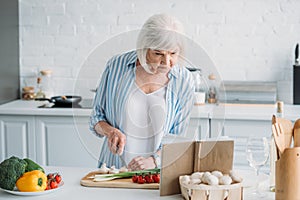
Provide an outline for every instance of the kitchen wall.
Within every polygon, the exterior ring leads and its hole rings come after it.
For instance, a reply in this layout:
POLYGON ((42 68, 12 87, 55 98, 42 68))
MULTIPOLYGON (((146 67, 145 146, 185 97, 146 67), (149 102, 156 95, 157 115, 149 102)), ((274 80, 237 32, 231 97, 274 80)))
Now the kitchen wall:
POLYGON ((85 97, 92 97, 93 93, 88 90, 95 88, 106 61, 111 55, 134 47, 136 32, 148 17, 154 14, 163 12, 172 14, 184 23, 187 36, 205 52, 214 65, 220 76, 224 80, 263 81, 277 81, 279 93, 278 98, 288 103, 292 103, 292 65, 294 61, 294 50, 296 43, 300 41, 300 1, 296 0, 191 0, 184 1, 180 0, 162 1, 158 0, 49 0, 19 0, 20 24, 20 57, 21 85, 33 84, 36 73, 42 69, 52 69, 56 94, 68 94, 79 93, 85 97))

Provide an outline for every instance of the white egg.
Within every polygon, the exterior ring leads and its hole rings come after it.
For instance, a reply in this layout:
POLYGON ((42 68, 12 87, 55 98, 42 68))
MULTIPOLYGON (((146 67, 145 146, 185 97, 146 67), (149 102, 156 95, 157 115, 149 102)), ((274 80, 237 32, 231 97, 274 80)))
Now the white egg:
POLYGON ((181 180, 182 182, 189 183, 190 181, 190 176, 186 175, 182 177, 181 180))
POLYGON ((223 175, 223 173, 219 171, 212 171, 214 172, 210 173, 218 178, 222 177, 223 175))
POLYGON ((197 185, 195 184, 200 184, 201 183, 201 179, 191 179, 190 182, 190 184, 197 185))
POLYGON ((201 179, 204 173, 202 172, 195 172, 191 175, 191 179, 201 179))
POLYGON ((201 179, 203 183, 208 183, 207 180, 207 178, 212 174, 209 172, 204 172, 204 173, 201 179))
POLYGON ((229 175, 225 175, 221 177, 220 176, 219 181, 220 185, 230 185, 232 183, 232 179, 229 175))
POLYGON ((211 175, 207 177, 207 184, 210 185, 218 185, 219 184, 219 180, 216 176, 212 175, 211 175))
POLYGON ((231 172, 230 170, 229 176, 232 178, 233 182, 239 183, 243 181, 243 178, 239 176, 240 175, 236 172, 232 170, 231 172))

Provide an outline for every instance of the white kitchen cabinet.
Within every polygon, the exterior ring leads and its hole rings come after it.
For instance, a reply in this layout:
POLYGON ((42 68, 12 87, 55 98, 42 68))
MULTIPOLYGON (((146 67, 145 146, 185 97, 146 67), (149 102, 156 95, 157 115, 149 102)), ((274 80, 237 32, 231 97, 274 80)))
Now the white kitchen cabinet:
POLYGON ((88 124, 89 117, 80 117, 50 116, 39 116, 36 120, 36 127, 37 149, 39 150, 37 153, 37 161, 44 165, 68 166, 91 167, 97 167, 98 159, 100 153, 100 149, 102 145, 102 139, 98 137, 91 133, 89 129, 88 124))
POLYGON ((97 167, 99 155, 103 140, 90 132, 88 125, 89 116, 83 116, 78 117, 70 116, 55 116, 33 115, 0 115, 0 162, 13 155, 22 158, 28 157, 42 165, 70 166, 85 167, 97 167))
POLYGON ((207 118, 191 118, 189 124, 186 137, 196 140, 200 140, 209 137, 209 119, 207 118))
POLYGON ((0 115, 0 162, 5 159, 13 155, 21 158, 26 157, 33 159, 35 159, 36 146, 35 143, 35 133, 34 128, 35 130, 34 117, 32 116, 26 116, 4 115, 0 115))
MULTIPOLYGON (((263 120, 245 119, 241 120, 233 119, 211 119, 211 129, 212 137, 216 137, 220 136, 227 136, 234 140, 234 166, 240 166, 245 168, 249 168, 249 164, 248 164, 246 156, 246 152, 247 138, 252 135, 258 137, 267 137, 269 140, 272 134, 271 129, 271 117, 270 120, 263 120)), ((269 163, 268 162, 266 166, 267 168, 269 163)))

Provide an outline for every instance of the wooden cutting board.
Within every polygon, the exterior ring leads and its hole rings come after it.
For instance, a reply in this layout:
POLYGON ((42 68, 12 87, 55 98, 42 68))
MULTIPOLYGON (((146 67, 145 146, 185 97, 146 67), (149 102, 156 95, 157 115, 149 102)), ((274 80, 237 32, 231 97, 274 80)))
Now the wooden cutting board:
POLYGON ((92 177, 96 174, 98 174, 98 172, 94 171, 89 173, 81 179, 80 184, 83 186, 92 187, 96 187, 115 188, 126 188, 145 189, 159 189, 159 183, 150 183, 152 184, 147 183, 143 184, 133 183, 131 179, 131 178, 116 179, 108 181, 96 182, 92 180, 94 179, 90 177, 92 177))

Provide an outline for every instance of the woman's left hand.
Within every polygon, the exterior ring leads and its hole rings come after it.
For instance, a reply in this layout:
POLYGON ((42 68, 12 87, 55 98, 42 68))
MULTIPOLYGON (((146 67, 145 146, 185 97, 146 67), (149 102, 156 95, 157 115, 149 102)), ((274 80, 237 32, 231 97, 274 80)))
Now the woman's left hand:
POLYGON ((147 158, 140 156, 133 158, 128 165, 128 169, 131 169, 132 171, 148 169, 154 169, 156 166, 154 160, 154 158, 150 156, 150 157, 147 158))

